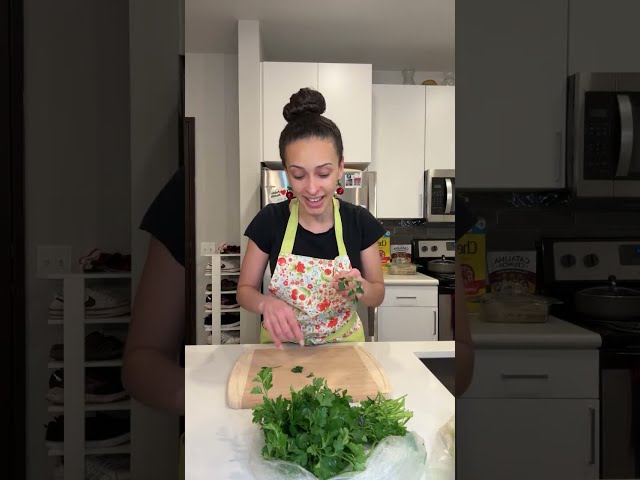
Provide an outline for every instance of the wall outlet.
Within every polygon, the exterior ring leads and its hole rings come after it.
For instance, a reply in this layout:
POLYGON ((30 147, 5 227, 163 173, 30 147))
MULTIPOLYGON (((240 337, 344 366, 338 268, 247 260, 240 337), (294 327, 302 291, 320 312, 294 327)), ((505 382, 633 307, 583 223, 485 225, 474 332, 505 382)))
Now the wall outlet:
POLYGON ((71 272, 71 246, 65 245, 61 246, 37 246, 37 273, 40 274, 63 273, 67 273, 71 272))
POLYGON ((216 246, 215 242, 201 242, 201 255, 203 256, 212 255, 216 253, 216 246))

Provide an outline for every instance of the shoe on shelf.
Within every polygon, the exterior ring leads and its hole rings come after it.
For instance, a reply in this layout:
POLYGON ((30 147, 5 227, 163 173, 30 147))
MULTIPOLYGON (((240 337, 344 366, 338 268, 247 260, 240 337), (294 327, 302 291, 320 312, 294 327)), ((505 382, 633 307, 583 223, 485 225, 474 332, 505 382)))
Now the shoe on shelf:
POLYGON ((223 254, 239 254, 240 252, 240 246, 234 245, 229 245, 225 243, 218 248, 218 253, 223 254))
POLYGON ((224 344, 239 344, 240 342, 240 332, 238 331, 225 331, 221 332, 221 343, 224 344))
POLYGON ((237 302, 236 295, 234 294, 229 294, 227 295, 222 295, 221 298, 221 309, 223 310, 237 308, 240 306, 237 302))
POLYGON ((110 253, 103 252, 96 248, 94 248, 81 257, 78 262, 82 267, 83 271, 89 273, 118 272, 131 272, 131 254, 122 254, 118 252, 110 253))
POLYGON ((238 260, 234 259, 223 259, 221 262, 221 272, 226 273, 233 273, 240 272, 240 265, 238 260))
POLYGON ((223 292, 226 291, 233 291, 237 290, 237 281, 232 280, 225 278, 221 280, 221 289, 223 292))
MULTIPOLYGON (((112 447, 126 443, 130 440, 130 423, 128 418, 117 417, 99 412, 94 416, 87 416, 85 422, 85 448, 92 449, 112 447)), ((46 425, 46 433, 45 438, 47 447, 51 449, 63 449, 64 445, 64 415, 60 415, 46 425)))
POLYGON ((212 292, 212 286, 210 283, 206 285, 206 288, 205 293, 207 294, 211 294, 212 292))
MULTIPOLYGON (((113 368, 105 367, 103 368, 87 368, 85 375, 85 402, 89 403, 98 404, 115 402, 128 398, 128 394, 125 390, 121 382, 121 368, 113 368)), ((63 369, 58 369, 53 372, 49 380, 49 390, 46 395, 46 399, 53 404, 64 404, 64 378, 63 369)))
POLYGON ((240 324, 240 314, 238 313, 223 313, 221 316, 221 326, 226 327, 238 327, 240 324))
MULTIPOLYGON (((129 314, 131 310, 130 305, 130 297, 122 295, 107 289, 87 288, 85 291, 85 299, 84 303, 85 309, 84 315, 89 318, 108 318, 121 316, 129 314)), ((48 311, 49 318, 56 319, 62 319, 64 312, 64 298, 62 294, 56 294, 50 304, 48 311)))
MULTIPOLYGON (((99 332, 93 332, 85 337, 85 357, 86 361, 97 361, 118 359, 123 356, 124 345, 122 341, 113 336, 103 334, 99 332)), ((53 344, 50 350, 50 358, 59 362, 64 360, 64 344, 53 344)))

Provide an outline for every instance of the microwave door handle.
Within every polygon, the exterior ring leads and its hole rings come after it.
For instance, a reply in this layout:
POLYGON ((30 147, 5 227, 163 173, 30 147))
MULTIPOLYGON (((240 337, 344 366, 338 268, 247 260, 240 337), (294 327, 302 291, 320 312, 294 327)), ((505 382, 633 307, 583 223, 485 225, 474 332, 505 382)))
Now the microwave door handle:
POLYGON ((447 178, 445 179, 446 191, 446 203, 445 214, 450 214, 452 210, 453 200, 453 185, 451 179, 447 178))
POLYGON ((633 122, 633 111, 630 99, 628 95, 618 94, 617 98, 620 116, 620 151, 618 164, 616 174, 617 177, 628 177, 631 167, 631 163, 633 144, 634 129, 633 122))

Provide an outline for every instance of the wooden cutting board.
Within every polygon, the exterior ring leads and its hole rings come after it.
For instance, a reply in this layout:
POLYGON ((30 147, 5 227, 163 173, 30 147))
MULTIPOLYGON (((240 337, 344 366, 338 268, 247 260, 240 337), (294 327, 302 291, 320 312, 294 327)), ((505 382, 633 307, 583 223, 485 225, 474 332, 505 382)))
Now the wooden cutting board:
POLYGON ((278 367, 273 369, 273 386, 268 393, 269 398, 275 398, 279 395, 290 400, 290 386, 297 390, 312 383, 313 378, 306 378, 309 374, 326 379, 329 389, 347 389, 347 394, 352 396, 354 402, 365 400, 369 397, 374 398, 380 391, 386 398, 390 394, 391 388, 386 375, 382 367, 369 352, 357 345, 323 345, 325 346, 297 347, 280 349, 272 348, 247 350, 237 361, 230 374, 227 387, 227 402, 229 407, 235 409, 247 409, 262 403, 262 395, 250 393, 251 389, 259 384, 251 381, 262 367, 278 367), (303 366, 302 373, 296 373, 291 371, 295 366, 303 366))

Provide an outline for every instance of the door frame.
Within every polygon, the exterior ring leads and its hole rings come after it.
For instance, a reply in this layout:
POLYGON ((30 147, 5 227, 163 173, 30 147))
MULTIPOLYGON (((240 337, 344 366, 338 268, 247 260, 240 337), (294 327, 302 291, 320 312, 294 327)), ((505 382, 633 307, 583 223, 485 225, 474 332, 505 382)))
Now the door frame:
POLYGON ((0 215, 3 225, 8 225, 8 229, 1 229, 0 246, 0 300, 8 317, 3 315, 2 334, 0 338, 0 372, 7 383, 8 388, 0 390, 0 404, 9 406, 2 409, 2 428, 8 435, 9 440, 1 455, 0 459, 8 478, 26 478, 26 359, 25 274, 24 165, 24 122, 23 99, 24 77, 23 28, 23 3, 19 0, 0 0, 1 9, 0 18, 3 25, 0 41, 0 64, 8 66, 0 76, 1 105, 0 112, 0 177, 3 183, 0 189, 0 215))

